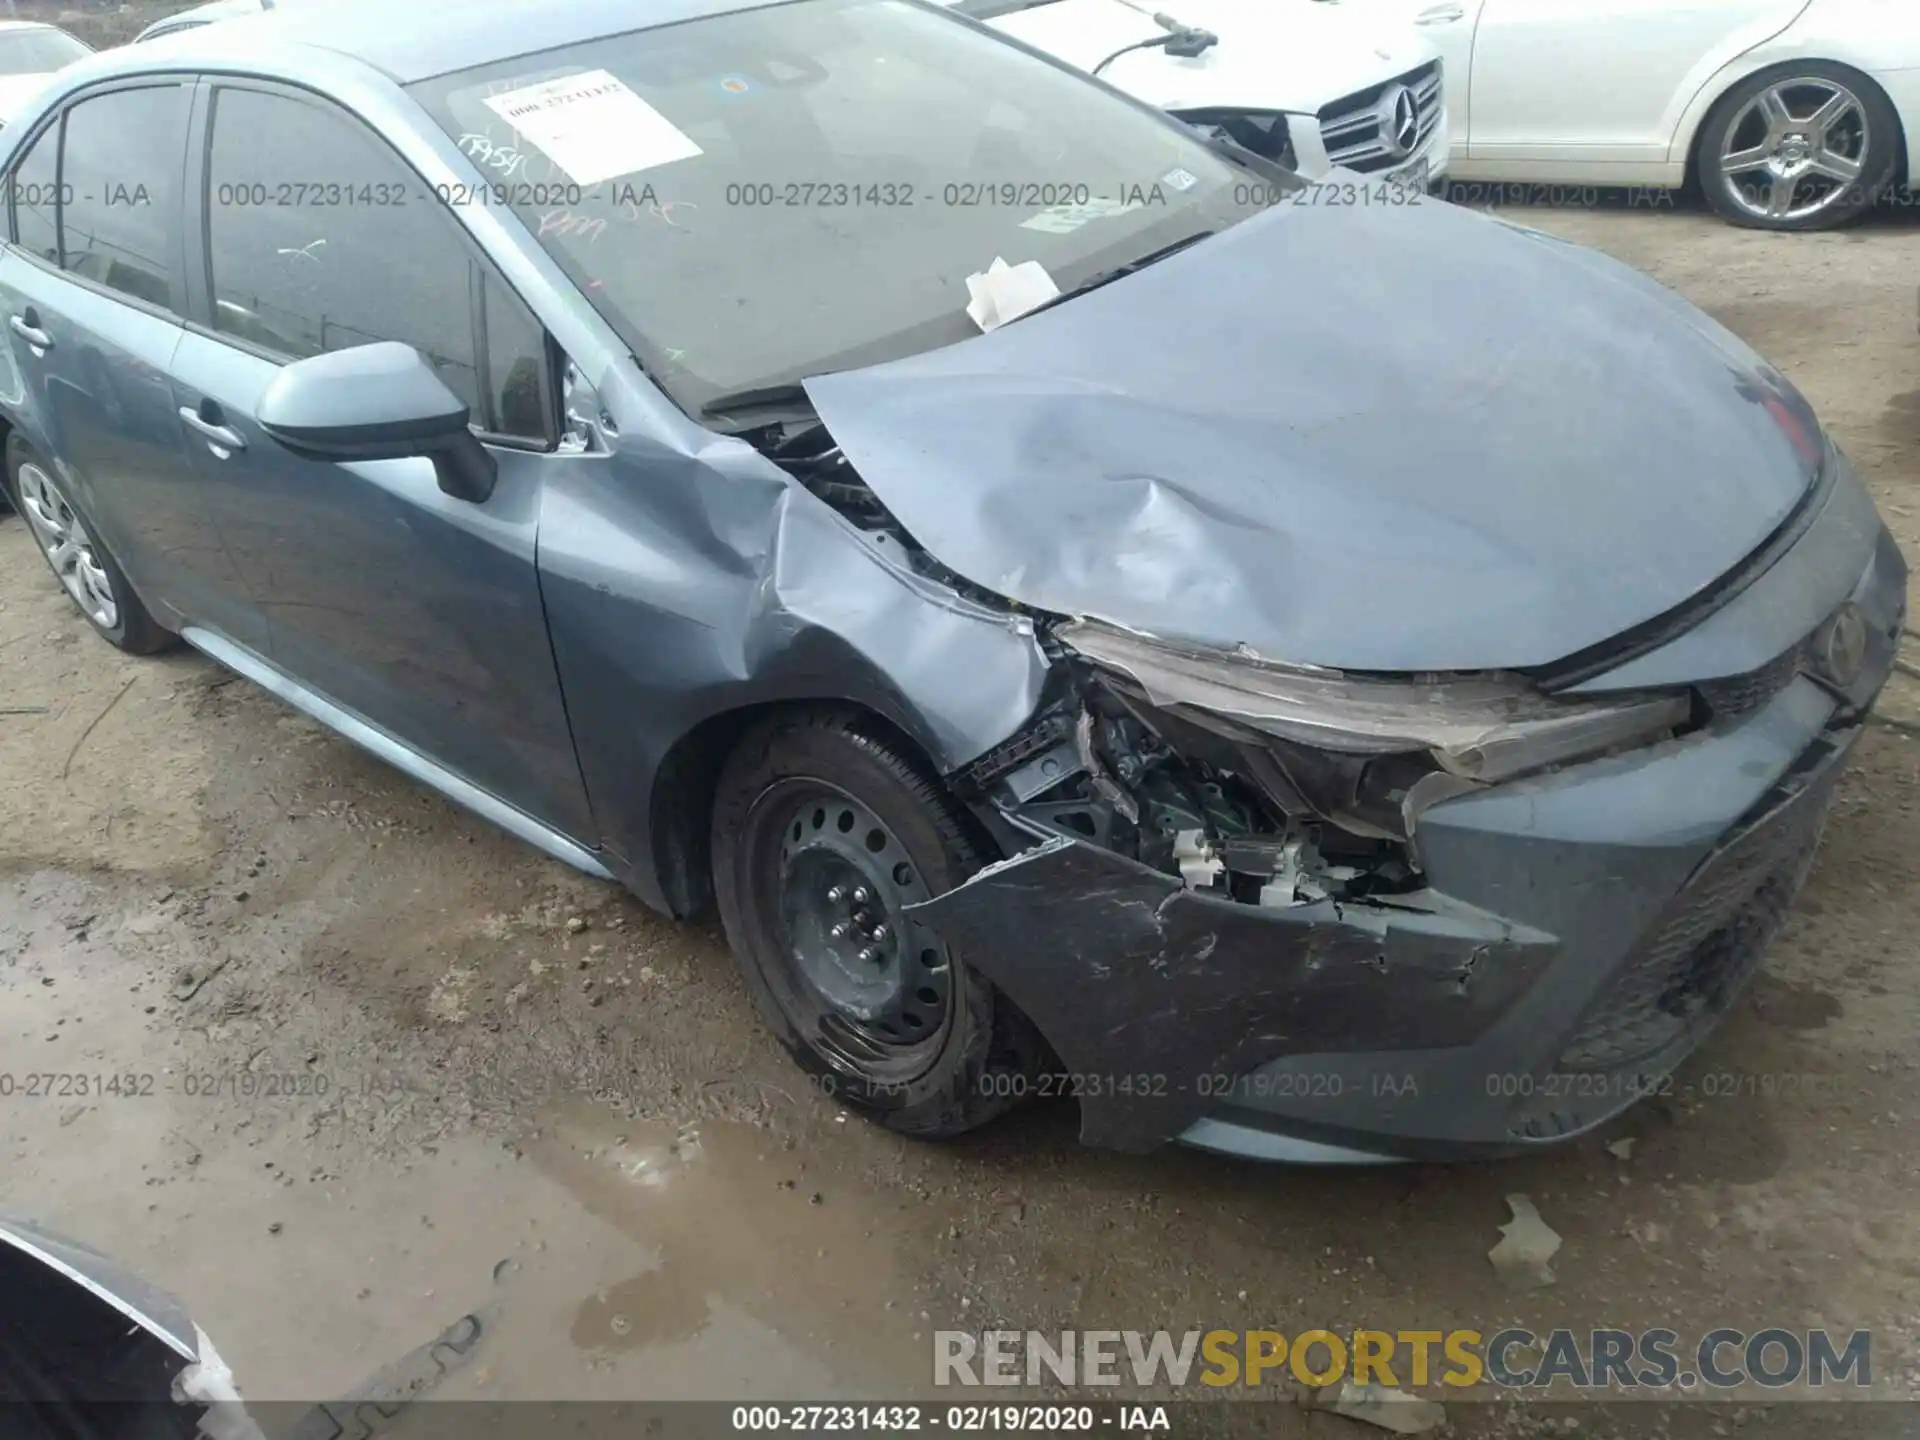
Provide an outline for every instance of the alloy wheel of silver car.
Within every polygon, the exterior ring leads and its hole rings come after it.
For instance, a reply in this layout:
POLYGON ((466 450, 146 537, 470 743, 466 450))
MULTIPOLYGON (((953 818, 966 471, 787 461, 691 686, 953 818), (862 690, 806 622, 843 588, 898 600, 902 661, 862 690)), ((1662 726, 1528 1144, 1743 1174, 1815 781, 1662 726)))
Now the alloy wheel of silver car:
POLYGON ((80 609, 102 630, 113 631, 120 624, 120 609, 110 579, 85 525, 52 476, 37 462, 20 465, 16 478, 23 513, 34 536, 58 578, 80 609))
POLYGON ((1846 205, 1863 180, 1865 165, 1875 138, 1867 107, 1851 88, 1830 77, 1790 75, 1765 87, 1736 111, 1720 136, 1718 166, 1731 201, 1755 219, 1775 223, 1805 221, 1846 205))

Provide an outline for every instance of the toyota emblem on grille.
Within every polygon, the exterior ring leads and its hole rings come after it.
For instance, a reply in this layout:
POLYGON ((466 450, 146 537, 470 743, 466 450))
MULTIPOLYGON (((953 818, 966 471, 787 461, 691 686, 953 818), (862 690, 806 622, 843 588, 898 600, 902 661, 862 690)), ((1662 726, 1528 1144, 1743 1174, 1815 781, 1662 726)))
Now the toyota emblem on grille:
POLYGON ((1410 155, 1419 140, 1419 115, 1417 102, 1412 91, 1405 84, 1395 84, 1383 93, 1379 106, 1381 138, 1393 158, 1399 159, 1410 155))

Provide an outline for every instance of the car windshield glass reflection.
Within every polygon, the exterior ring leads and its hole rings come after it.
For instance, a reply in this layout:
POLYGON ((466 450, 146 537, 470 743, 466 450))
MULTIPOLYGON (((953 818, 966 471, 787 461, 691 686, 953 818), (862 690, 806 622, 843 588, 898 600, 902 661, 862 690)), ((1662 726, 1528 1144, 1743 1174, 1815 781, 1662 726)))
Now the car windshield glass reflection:
POLYGON ((1062 290, 1198 230, 1219 230, 1252 212, 1234 201, 1249 177, 1184 129, 946 14, 894 0, 804 0, 621 36, 427 82, 413 89, 478 166, 492 188, 454 200, 510 204, 672 394, 690 411, 716 396, 918 352, 977 333, 967 315, 969 273, 1037 260, 1062 290))

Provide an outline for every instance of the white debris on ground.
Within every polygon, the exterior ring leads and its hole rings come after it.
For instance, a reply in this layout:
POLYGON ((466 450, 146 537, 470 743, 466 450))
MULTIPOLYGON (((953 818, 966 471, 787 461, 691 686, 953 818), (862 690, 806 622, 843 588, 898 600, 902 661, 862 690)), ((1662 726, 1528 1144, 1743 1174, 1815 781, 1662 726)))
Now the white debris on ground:
POLYGON ((1326 1408, 1336 1413, 1400 1434, 1421 1434, 1443 1425, 1446 1418, 1444 1407, 1435 1402, 1424 1400, 1400 1390, 1376 1384, 1360 1384, 1345 1380, 1333 1401, 1326 1408))
POLYGON ((1561 1236, 1543 1221, 1532 1201, 1522 1193, 1506 1197, 1514 1218, 1501 1227, 1503 1239, 1489 1251, 1488 1258, 1503 1281, 1512 1288, 1524 1290, 1543 1288, 1555 1284, 1556 1277, 1549 1263, 1562 1245, 1561 1236))

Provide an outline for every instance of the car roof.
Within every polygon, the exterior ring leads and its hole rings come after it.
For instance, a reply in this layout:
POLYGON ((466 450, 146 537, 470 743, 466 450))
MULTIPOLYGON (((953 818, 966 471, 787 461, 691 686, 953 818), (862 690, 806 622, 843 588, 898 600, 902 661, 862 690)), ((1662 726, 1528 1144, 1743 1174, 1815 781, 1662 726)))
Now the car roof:
POLYGON ((379 0, 279 0, 272 9, 158 37, 153 45, 175 64, 197 58, 226 59, 263 47, 302 46, 345 54, 374 67, 402 84, 619 34, 763 6, 767 0, 551 0, 531 8, 526 0, 466 0, 457 8, 379 0))

